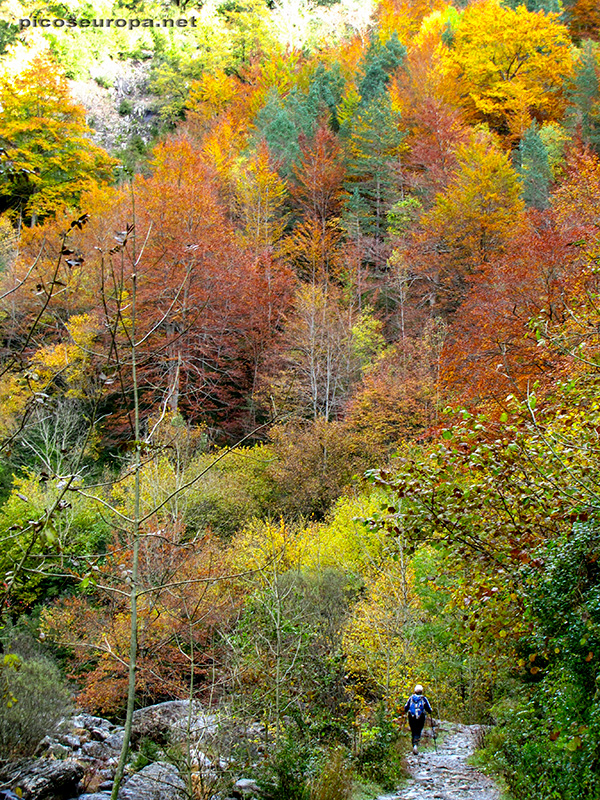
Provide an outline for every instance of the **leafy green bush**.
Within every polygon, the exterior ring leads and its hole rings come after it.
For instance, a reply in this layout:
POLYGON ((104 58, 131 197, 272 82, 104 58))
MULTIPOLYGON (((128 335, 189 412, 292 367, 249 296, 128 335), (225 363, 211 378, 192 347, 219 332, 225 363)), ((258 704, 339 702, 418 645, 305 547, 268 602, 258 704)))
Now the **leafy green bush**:
POLYGON ((519 695, 496 705, 492 710, 497 722, 496 728, 488 737, 482 757, 502 773, 512 797, 516 800, 600 800, 600 703, 598 655, 600 651, 600 530, 595 523, 576 524, 564 541, 551 543, 540 555, 545 563, 543 572, 530 567, 524 571, 526 613, 532 621, 531 634, 521 639, 518 646, 522 656, 519 695))
POLYGON ((131 766, 134 772, 139 771, 153 762, 160 760, 165 757, 160 745, 148 738, 144 737, 140 742, 138 751, 132 761, 131 766))
POLYGON ((275 751, 271 759, 264 765, 262 774, 257 781, 264 800, 310 800, 310 789, 306 776, 309 771, 312 754, 310 749, 300 736, 288 732, 286 737, 275 751))
MULTIPOLYGON (((485 746, 477 758, 478 763, 490 766, 501 774, 513 800, 579 800, 584 797, 588 800, 600 800, 600 783, 595 756, 600 730, 597 723, 590 725, 570 725, 567 734, 560 734, 553 728, 557 720, 549 706, 539 703, 539 697, 509 701, 505 700, 494 708, 498 723, 485 738, 485 746)), ((554 702, 554 712, 559 711, 558 702, 554 702)), ((593 710, 593 716, 598 716, 598 707, 593 710)), ((563 698, 568 702, 567 692, 563 698)), ((555 701, 561 696, 556 694, 555 701)))
POLYGON ((70 712, 70 694, 57 668, 50 661, 39 658, 25 660, 13 654, 8 654, 0 665, 3 696, 0 700, 0 752, 10 757, 31 756, 42 738, 54 732, 61 718, 70 712))
POLYGON ((380 711, 377 717, 376 724, 362 731, 362 745, 356 757, 356 766, 360 775, 378 784, 386 790, 395 788, 401 778, 406 776, 406 768, 398 747, 398 731, 395 725, 380 711))
POLYGON ((120 103, 118 111, 121 116, 127 116, 132 114, 133 110, 133 105, 131 101, 125 98, 123 98, 120 103))

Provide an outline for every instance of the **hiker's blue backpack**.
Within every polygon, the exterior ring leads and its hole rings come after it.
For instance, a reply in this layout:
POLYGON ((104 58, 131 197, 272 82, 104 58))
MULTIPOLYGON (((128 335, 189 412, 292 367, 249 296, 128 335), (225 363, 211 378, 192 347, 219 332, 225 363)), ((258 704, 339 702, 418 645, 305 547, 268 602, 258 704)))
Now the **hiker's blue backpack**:
POLYGON ((408 712, 411 716, 418 718, 424 713, 425 702, 425 698, 423 695, 419 695, 413 694, 410 699, 409 707, 408 712))

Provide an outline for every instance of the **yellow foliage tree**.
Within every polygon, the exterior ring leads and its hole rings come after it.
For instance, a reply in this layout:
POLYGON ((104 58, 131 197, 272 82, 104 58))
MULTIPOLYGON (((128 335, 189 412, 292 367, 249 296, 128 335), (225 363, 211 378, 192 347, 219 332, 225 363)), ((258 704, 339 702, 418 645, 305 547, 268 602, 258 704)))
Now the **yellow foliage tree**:
POLYGON ((446 192, 437 195, 435 206, 424 219, 426 229, 440 237, 451 256, 460 258, 467 270, 489 260, 492 253, 501 249, 519 222, 524 210, 521 184, 507 157, 488 136, 476 135, 469 144, 462 146, 458 149, 458 167, 446 192))
POLYGON ((370 587, 368 595, 357 604, 344 635, 343 646, 347 659, 347 669, 355 678, 357 684, 368 697, 374 692, 383 698, 387 711, 399 712, 399 708, 391 708, 392 704, 409 693, 409 689, 418 677, 413 671, 420 662, 418 655, 418 645, 411 634, 422 612, 411 586, 413 579, 403 560, 389 562, 370 587))
POLYGON ((446 0, 381 0, 378 9, 379 24, 384 34, 388 36, 396 32, 401 42, 405 42, 418 31, 424 18, 431 14, 444 8, 448 5, 446 0))
POLYGON ((507 8, 498 0, 482 0, 469 5, 456 26, 449 31, 442 52, 441 68, 446 78, 446 91, 453 102, 463 107, 472 121, 484 121, 504 135, 519 137, 535 117, 538 121, 557 120, 563 116, 567 100, 564 92, 573 73, 573 59, 568 29, 560 23, 558 14, 531 13, 522 4, 515 10, 507 8))
POLYGON ((33 60, 30 66, 14 77, 4 76, 0 81, 0 144, 2 148, 0 166, 0 197, 3 205, 27 216, 34 222, 38 216, 47 216, 66 206, 76 206, 82 193, 96 184, 109 182, 117 162, 89 139, 91 131, 86 124, 84 108, 75 104, 70 95, 66 79, 48 56, 40 55, 33 60))
POLYGON ((279 176, 271 164, 267 146, 262 144, 255 155, 250 159, 238 180, 236 194, 238 213, 242 223, 245 238, 252 247, 256 254, 270 250, 281 240, 287 221, 287 215, 282 211, 287 193, 286 183, 279 176))
POLYGON ((81 398, 87 398, 93 377, 89 370, 93 342, 99 332, 97 324, 89 314, 73 315, 66 325, 69 339, 58 344, 40 349, 32 358, 32 386, 37 387, 47 387, 55 377, 60 376, 68 385, 64 396, 81 398))

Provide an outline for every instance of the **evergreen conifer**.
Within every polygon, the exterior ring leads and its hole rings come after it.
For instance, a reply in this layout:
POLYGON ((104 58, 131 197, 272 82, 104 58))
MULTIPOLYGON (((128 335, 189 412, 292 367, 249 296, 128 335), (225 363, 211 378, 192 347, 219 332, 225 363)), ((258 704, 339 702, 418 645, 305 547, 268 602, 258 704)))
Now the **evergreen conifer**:
POLYGON ((552 178, 547 149, 540 136, 538 123, 534 120, 523 136, 519 147, 520 161, 520 171, 523 184, 523 198, 528 206, 539 209, 544 209, 548 207, 549 189, 552 178))
POLYGON ((575 77, 575 88, 573 94, 573 98, 576 108, 576 119, 580 126, 581 134, 584 143, 600 152, 600 82, 598 76, 598 65, 593 43, 588 40, 584 46, 575 77))

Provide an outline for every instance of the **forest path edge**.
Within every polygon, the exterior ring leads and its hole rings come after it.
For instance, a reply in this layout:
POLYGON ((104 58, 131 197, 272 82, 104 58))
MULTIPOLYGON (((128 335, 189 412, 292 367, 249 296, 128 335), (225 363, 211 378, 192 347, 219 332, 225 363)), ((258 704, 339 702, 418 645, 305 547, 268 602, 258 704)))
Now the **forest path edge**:
POLYGON ((422 751, 416 756, 411 754, 406 758, 411 777, 408 784, 393 793, 379 796, 376 800, 501 800, 501 792, 491 779, 467 763, 467 759, 472 755, 476 748, 476 742, 481 730, 481 726, 442 722, 437 730, 445 734, 442 741, 438 738, 437 751, 432 747, 422 751))

